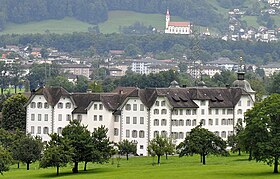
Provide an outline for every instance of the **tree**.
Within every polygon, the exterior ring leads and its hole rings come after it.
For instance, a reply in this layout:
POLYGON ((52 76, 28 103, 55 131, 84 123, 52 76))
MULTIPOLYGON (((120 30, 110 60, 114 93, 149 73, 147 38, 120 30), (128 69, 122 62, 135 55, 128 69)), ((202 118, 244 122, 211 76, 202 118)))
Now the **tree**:
POLYGON ((113 148, 112 143, 107 136, 108 129, 103 126, 102 124, 102 126, 97 128, 92 134, 93 152, 92 162, 98 163, 102 163, 106 162, 110 159, 112 152, 113 148))
POLYGON ((9 97, 3 104, 2 114, 3 116, 2 123, 2 127, 7 130, 15 131, 17 128, 22 131, 25 131, 26 125, 26 109, 24 106, 27 102, 27 97, 21 94, 16 94, 16 95, 9 97))
POLYGON ((10 73, 11 79, 13 86, 14 84, 15 93, 17 93, 17 88, 19 84, 21 75, 23 74, 23 72, 22 68, 19 63, 14 63, 16 64, 12 64, 10 70, 11 68, 10 73))
POLYGON ((9 170, 9 166, 10 166, 12 162, 12 158, 10 153, 1 146, 0 147, 0 172, 2 176, 4 171, 8 171, 9 170))
POLYGON ((73 120, 63 129, 62 134, 66 141, 67 139, 69 142, 69 144, 73 149, 72 161, 74 162, 73 173, 78 173, 78 163, 83 161, 85 160, 85 156, 91 156, 92 145, 90 133, 87 129, 86 126, 81 125, 81 123, 77 120, 73 120))
POLYGON ((19 160, 27 164, 27 170, 29 170, 29 167, 30 163, 34 162, 40 159, 42 150, 43 150, 43 145, 40 138, 36 137, 35 138, 30 135, 28 135, 20 139, 18 148, 19 154, 19 160))
POLYGON ((158 158, 158 165, 160 165, 160 157, 165 154, 166 141, 164 137, 157 135, 156 137, 149 142, 148 149, 148 153, 151 155, 156 155, 158 158))
POLYGON ((188 155, 199 154, 201 157, 203 165, 207 164, 206 163, 205 158, 208 154, 220 154, 225 155, 227 154, 226 147, 226 142, 220 137, 209 131, 201 126, 203 124, 199 124, 201 125, 197 126, 191 130, 190 135, 186 136, 185 140, 178 145, 177 148, 180 152, 179 156, 181 157, 185 155, 188 155))
MULTIPOLYGON (((243 137, 245 141, 251 140, 254 144, 249 148, 252 152, 252 158, 258 162, 262 162, 261 161, 274 166, 274 173, 278 173, 278 168, 280 156, 280 132, 279 134, 280 128, 280 94, 273 94, 266 98, 261 102, 257 104, 245 114, 245 119, 246 125, 243 137)), ((247 148, 249 144, 250 146, 250 143, 247 144, 247 148)))
POLYGON ((268 88, 269 88, 269 91, 272 95, 272 93, 276 93, 280 94, 280 85, 279 87, 280 81, 280 73, 275 73, 271 78, 271 83, 268 88))
POLYGON ((41 160, 40 163, 40 167, 44 168, 51 167, 56 167, 57 171, 57 175, 59 175, 59 168, 65 166, 71 159, 72 150, 66 140, 65 141, 62 137, 55 133, 50 135, 51 139, 48 143, 45 150, 41 160))
POLYGON ((165 138, 166 142, 166 146, 165 146, 164 150, 166 157, 167 160, 167 156, 173 154, 175 149, 175 145, 172 140, 171 138, 165 138))
POLYGON ((118 145, 119 153, 122 155, 126 155, 127 161, 128 159, 129 154, 136 154, 137 148, 137 147, 132 141, 128 141, 127 139, 124 140, 119 142, 118 145))

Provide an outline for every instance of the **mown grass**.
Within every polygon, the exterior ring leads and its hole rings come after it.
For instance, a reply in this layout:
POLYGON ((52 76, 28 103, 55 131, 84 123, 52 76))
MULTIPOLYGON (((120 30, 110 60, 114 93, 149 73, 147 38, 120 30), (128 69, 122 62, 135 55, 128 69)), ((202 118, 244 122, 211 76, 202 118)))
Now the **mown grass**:
MULTIPOLYGON (((176 156, 170 157, 167 161, 163 156, 162 161, 160 166, 156 165, 152 165, 153 157, 136 157, 130 158, 127 162, 124 158, 120 160, 120 167, 117 167, 117 162, 115 158, 113 165, 111 161, 103 165, 97 164, 88 164, 88 172, 81 171, 83 167, 82 162, 79 166, 80 170, 78 174, 71 174, 71 165, 61 169, 61 174, 56 178, 92 178, 99 179, 113 178, 118 179, 143 178, 174 178, 178 179, 183 178, 213 178, 217 179, 244 178, 279 178, 280 174, 273 174, 273 168, 261 163, 257 163, 254 161, 250 162, 247 160, 248 156, 238 156, 234 154, 228 157, 221 157, 211 156, 207 157, 205 166, 201 165, 199 156, 186 157, 180 158, 176 156)), ((18 178, 23 179, 48 178, 52 178, 56 177, 56 168, 40 169, 38 167, 38 163, 36 163, 31 165, 30 171, 26 171, 25 166, 21 166, 21 168, 17 170, 16 166, 12 166, 9 172, 4 173, 3 179, 11 179, 18 178)))

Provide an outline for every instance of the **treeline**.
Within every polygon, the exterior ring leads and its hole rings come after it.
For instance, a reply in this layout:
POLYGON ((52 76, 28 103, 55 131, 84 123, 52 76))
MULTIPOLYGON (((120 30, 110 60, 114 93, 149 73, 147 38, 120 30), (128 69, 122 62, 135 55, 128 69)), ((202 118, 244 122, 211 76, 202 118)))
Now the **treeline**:
POLYGON ((104 21, 108 18, 108 10, 128 10, 146 13, 165 13, 167 8, 169 8, 172 14, 191 21, 199 25, 220 27, 220 29, 224 28, 225 26, 223 18, 206 0, 173 0, 171 1, 165 0, 91 0, 35 0, 0 0, 1 7, 0 8, 0 30, 3 29, 7 22, 22 23, 33 21, 36 21, 48 19, 61 19, 67 16, 76 18, 80 20, 95 24, 104 21))
MULTIPOLYGON (((195 48, 198 41, 191 37, 187 36, 182 36, 158 34, 152 34, 143 36, 137 35, 133 35, 111 34, 107 35, 99 34, 95 35, 90 33, 74 33, 72 34, 65 34, 61 35, 57 34, 7 35, 0 36, 0 46, 11 45, 21 45, 25 46, 30 45, 46 47, 53 47, 61 51, 72 52, 83 51, 83 52, 87 51, 91 53, 95 53, 103 56, 109 53, 109 50, 125 50, 129 54, 134 54, 129 52, 131 51, 136 52, 141 55, 144 55, 151 52, 156 55, 157 58, 169 58, 176 57, 180 58, 184 55, 190 60, 194 54, 195 48)), ((240 41, 236 42, 232 41, 224 41, 220 39, 210 38, 201 38, 199 41, 199 59, 203 61, 210 61, 218 58, 219 57, 227 57, 233 60, 238 60, 240 56, 248 63, 260 64, 279 61, 280 57, 280 42, 270 43, 258 42, 240 41)))

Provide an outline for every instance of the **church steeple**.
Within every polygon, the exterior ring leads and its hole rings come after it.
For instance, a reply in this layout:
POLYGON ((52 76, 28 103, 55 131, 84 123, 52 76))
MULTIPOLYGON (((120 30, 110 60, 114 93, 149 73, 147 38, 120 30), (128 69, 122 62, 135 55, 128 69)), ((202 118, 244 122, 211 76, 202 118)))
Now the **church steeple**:
POLYGON ((166 16, 166 29, 168 29, 168 27, 170 20, 170 14, 169 9, 167 9, 166 16))

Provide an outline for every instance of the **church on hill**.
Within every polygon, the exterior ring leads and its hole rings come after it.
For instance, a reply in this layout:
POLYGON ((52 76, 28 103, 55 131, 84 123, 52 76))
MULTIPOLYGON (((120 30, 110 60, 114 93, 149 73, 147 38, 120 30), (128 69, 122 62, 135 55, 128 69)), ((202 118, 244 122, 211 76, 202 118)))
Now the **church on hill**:
POLYGON ((165 33, 168 34, 181 34, 188 35, 192 33, 191 27, 191 23, 189 22, 173 22, 172 23, 170 14, 169 9, 167 9, 166 16, 166 22, 165 33))

